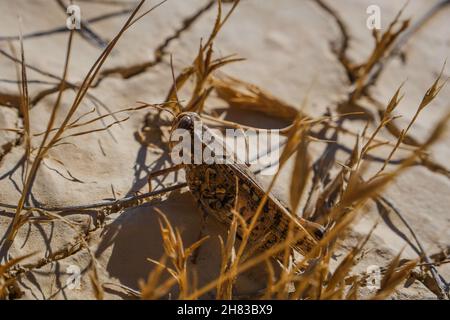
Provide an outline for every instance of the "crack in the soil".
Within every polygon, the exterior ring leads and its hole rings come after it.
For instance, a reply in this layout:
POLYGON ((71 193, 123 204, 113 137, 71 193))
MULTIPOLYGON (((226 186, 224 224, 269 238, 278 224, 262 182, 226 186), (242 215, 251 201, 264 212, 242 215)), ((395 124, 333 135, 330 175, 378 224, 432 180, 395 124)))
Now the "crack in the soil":
MULTIPOLYGON (((421 26, 446 5, 450 4, 450 0, 442 0, 434 6, 418 21, 411 27, 413 30, 406 34, 401 39, 397 39, 396 44, 382 60, 378 62, 376 68, 372 69, 369 75, 369 80, 363 85, 362 95, 372 101, 372 103, 379 111, 384 109, 370 94, 369 89, 376 85, 376 81, 385 68, 387 62, 395 56, 393 53, 400 51, 402 46, 410 39, 421 26)), ((354 73, 347 55, 349 36, 344 22, 339 16, 336 11, 321 0, 314 1, 325 11, 332 16, 338 25, 342 35, 341 50, 337 51, 332 50, 336 55, 338 60, 342 65, 346 71, 351 84, 355 83, 354 73)), ((430 262, 420 241, 411 227, 401 214, 386 198, 380 197, 374 197, 375 203, 381 199, 400 217, 402 221, 411 233, 416 243, 418 248, 411 247, 416 250, 419 249, 420 253, 419 256, 422 254, 425 261, 430 262)), ((450 179, 450 172, 438 164, 435 163, 427 157, 422 157, 417 164, 423 166, 430 171, 440 174, 450 179)), ((436 269, 431 267, 431 273, 435 281, 441 292, 438 296, 445 295, 445 291, 448 285, 436 269)), ((389 131, 394 137, 398 129, 392 122, 391 127, 389 131)), ((418 143, 411 137, 405 136, 414 146, 418 143)), ((342 118, 341 121, 343 122, 348 118, 342 118)), ((335 132, 337 138, 337 132, 335 132)))
POLYGON ((184 19, 180 28, 175 31, 175 33, 165 39, 154 51, 155 60, 150 61, 136 64, 129 66, 121 67, 117 67, 105 70, 101 72, 100 77, 101 78, 116 74, 120 75, 124 79, 128 79, 132 77, 136 76, 144 72, 149 68, 154 66, 162 62, 163 58, 167 54, 166 50, 172 41, 177 39, 181 36, 183 32, 189 29, 201 16, 212 8, 216 1, 214 0, 210 0, 205 6, 201 8, 195 13, 191 16, 184 19))
POLYGON ((347 78, 350 83, 354 83, 356 79, 355 78, 353 71, 351 67, 351 62, 347 54, 351 37, 349 33, 346 25, 336 10, 331 7, 322 0, 315 0, 315 3, 323 10, 330 15, 335 21, 339 29, 341 36, 339 48, 336 48, 336 43, 332 44, 332 51, 336 56, 339 61, 343 67, 346 73, 347 78))
MULTIPOLYGON (((163 61, 163 57, 167 54, 166 50, 172 41, 177 39, 195 23, 201 16, 212 8, 216 1, 214 0, 210 0, 207 4, 191 16, 184 19, 181 27, 163 41, 154 51, 155 60, 141 63, 129 66, 115 67, 110 69, 106 69, 101 72, 98 78, 91 86, 91 88, 95 88, 106 78, 118 74, 124 79, 128 79, 138 75, 144 72, 149 68, 155 66, 163 61)), ((20 102, 20 96, 2 93, 0 91, 0 105, 4 105, 10 107, 19 108, 20 102)), ((31 101, 31 106, 35 105, 45 97, 58 91, 59 89, 59 83, 57 86, 43 90, 37 93, 31 101)), ((55 75, 38 69, 27 64, 27 67, 46 76, 57 80, 62 81, 61 77, 55 75)), ((21 61, 0 49, 0 53, 19 64, 21 61)), ((79 86, 73 83, 67 81, 66 83, 69 87, 68 89, 79 88, 79 86)))
MULTIPOLYGON (((80 27, 79 31, 81 36, 88 42, 98 47, 103 49, 104 48, 108 45, 108 41, 104 39, 93 30, 90 27, 88 22, 82 19, 81 19, 80 23, 80 27)), ((64 13, 66 12, 68 6, 62 1, 64 0, 56 0, 57 3, 64 13)))
MULTIPOLYGON (((154 61, 144 63, 130 66, 104 70, 92 87, 96 87, 106 78, 113 75, 120 74, 123 79, 128 79, 138 75, 144 72, 149 68, 155 66, 163 61, 163 57, 167 54, 166 50, 172 41, 177 39, 187 30, 205 13, 215 5, 215 0, 210 0, 205 6, 201 8, 193 15, 184 19, 181 28, 177 29, 175 33, 166 38, 154 51, 155 59, 154 61)), ((93 228, 89 229, 80 239, 55 252, 50 255, 39 260, 35 263, 30 265, 17 266, 11 271, 10 276, 16 279, 21 275, 36 269, 39 269, 47 265, 70 257, 81 251, 84 247, 83 243, 87 243, 91 235, 98 230, 103 228, 103 224, 96 223, 93 228)), ((20 109, 20 96, 16 95, 0 94, 0 104, 3 105, 20 109)), ((61 86, 57 86, 40 91, 31 101, 31 105, 34 106, 45 97, 58 91, 61 86)), ((32 66, 26 66, 44 75, 62 81, 60 77, 38 69, 32 66)), ((66 81, 65 89, 71 89, 78 88, 78 85, 66 81)), ((3 54, 17 63, 21 63, 17 59, 11 56, 2 50, 3 54)), ((98 213, 97 219, 99 218, 103 219, 114 211, 104 214, 98 213)), ((12 150, 13 144, 5 152, 2 157, 12 150)), ((14 145, 19 145, 22 139, 17 139, 14 145)))
MULTIPOLYGON (((103 14, 86 20, 82 25, 84 25, 82 29, 78 30, 83 34, 83 29, 86 28, 86 24, 92 24, 106 20, 111 18, 118 17, 123 15, 132 13, 133 9, 125 9, 119 11, 108 13, 103 14)), ((22 35, 22 39, 25 40, 35 38, 48 36, 53 34, 69 32, 71 30, 64 26, 48 30, 38 31, 22 35)), ((16 41, 20 40, 20 36, 0 36, 0 41, 16 41)))
POLYGON ((0 93, 0 105, 7 107, 15 108, 19 109, 21 99, 20 98, 18 95, 7 93, 0 93))
POLYGON ((2 166, 2 162, 5 156, 15 147, 21 144, 22 136, 21 134, 17 134, 17 137, 12 141, 8 142, 5 144, 0 146, 0 169, 2 166))
MULTIPOLYGON (((92 84, 90 88, 97 88, 105 78, 119 74, 122 78, 126 80, 145 72, 148 69, 162 62, 163 58, 167 54, 166 50, 172 41, 177 39, 195 23, 201 16, 212 8, 216 1, 210 0, 205 6, 201 8, 192 15, 184 19, 181 27, 176 30, 173 34, 166 38, 154 51, 155 60, 125 67, 117 67, 105 70, 101 72, 97 80, 92 84)), ((0 93, 0 105, 15 108, 20 110, 20 96, 12 94, 4 93, 0 93)), ((37 93, 30 101, 30 108, 36 105, 43 99, 49 95, 56 93, 61 89, 59 84, 53 87, 45 89, 37 93)), ((43 75, 59 81, 63 81, 60 77, 27 64, 26 67, 43 75)), ((12 56, 0 48, 0 53, 16 63, 22 63, 18 59, 12 56)), ((79 85, 66 81, 63 89, 79 89, 79 85)), ((98 102, 102 107, 107 108, 101 101, 91 94, 87 93, 88 97, 98 102)), ((2 157, 16 146, 20 144, 20 138, 15 145, 6 150, 2 157)), ((107 109, 108 113, 111 111, 107 109)))
POLYGON ((403 48, 406 44, 419 30, 442 10, 445 6, 450 5, 450 0, 441 0, 435 3, 434 3, 432 7, 411 26, 402 34, 396 42, 393 47, 384 58, 380 60, 369 76, 369 79, 364 90, 365 92, 371 87, 375 86, 379 78, 382 73, 386 68, 385 67, 392 59, 400 55, 403 48))
MULTIPOLYGON (((107 202, 81 207, 64 208, 64 212, 79 213, 89 213, 91 218, 86 224, 79 226, 81 230, 73 242, 32 264, 17 265, 8 272, 9 279, 17 279, 21 275, 43 267, 47 265, 67 258, 81 251, 89 241, 92 234, 104 228, 106 219, 110 215, 116 213, 122 213, 128 210, 144 205, 154 205, 159 203, 165 196, 168 192, 179 189, 186 186, 185 184, 179 184, 157 191, 120 200, 107 202), (99 207, 102 209, 94 210, 99 207)), ((65 222, 65 220, 60 221, 65 222)))
MULTIPOLYGON (((400 51, 402 46, 406 44, 416 33, 420 28, 443 8, 450 3, 450 0, 441 0, 425 13, 423 17, 416 22, 413 26, 411 26, 409 32, 405 33, 401 38, 397 40, 395 45, 371 73, 367 84, 364 86, 363 95, 372 105, 376 107, 378 112, 383 112, 385 106, 374 98, 369 91, 370 87, 376 86, 376 81, 384 70, 388 62, 400 51)), ((322 0, 315 0, 316 4, 332 17, 335 21, 341 34, 341 41, 339 49, 334 48, 333 52, 344 69, 350 84, 354 84, 356 80, 352 66, 353 64, 347 53, 351 37, 344 21, 335 9, 331 7, 322 0)), ((424 157, 416 164, 424 167, 431 172, 439 174, 450 179, 450 170, 432 160, 428 157, 424 157)), ((389 133, 398 138, 402 130, 392 121, 386 127, 389 133)), ((405 135, 403 143, 413 146, 418 146, 421 144, 410 135, 405 135)))
MULTIPOLYGON (((4 157, 14 148, 21 144, 23 141, 23 135, 22 131, 18 130, 20 131, 15 132, 15 137, 10 141, 9 141, 2 145, 0 145, 0 169, 2 166, 4 157)), ((16 128, 20 128, 21 124, 20 118, 16 120, 15 126, 16 128)))

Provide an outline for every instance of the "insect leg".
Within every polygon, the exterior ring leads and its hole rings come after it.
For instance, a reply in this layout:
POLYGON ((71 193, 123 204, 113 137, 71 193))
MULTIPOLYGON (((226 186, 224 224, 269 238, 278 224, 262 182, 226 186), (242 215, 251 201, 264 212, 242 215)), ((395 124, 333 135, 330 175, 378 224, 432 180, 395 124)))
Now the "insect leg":
POLYGON ((149 188, 149 192, 151 192, 152 191, 151 180, 156 177, 158 176, 165 175, 171 172, 179 170, 184 166, 181 164, 171 167, 167 168, 150 173, 147 179, 149 188))

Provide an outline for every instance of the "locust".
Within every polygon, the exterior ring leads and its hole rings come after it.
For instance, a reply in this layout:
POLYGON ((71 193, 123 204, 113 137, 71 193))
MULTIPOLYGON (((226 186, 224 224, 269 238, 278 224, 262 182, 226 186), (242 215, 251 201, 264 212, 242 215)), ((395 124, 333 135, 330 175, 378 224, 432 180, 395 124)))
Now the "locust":
MULTIPOLYGON (((207 217, 212 217, 228 228, 232 223, 234 212, 238 212, 247 223, 252 219, 266 193, 265 189, 255 176, 246 163, 242 163, 237 157, 231 157, 236 160, 232 163, 193 164, 195 163, 179 164, 150 174, 148 178, 150 191, 146 193, 115 200, 70 207, 56 207, 40 208, 24 207, 28 210, 38 209, 53 212, 59 212, 91 210, 96 210, 99 223, 104 223, 105 216, 147 203, 151 203, 161 200, 163 194, 179 189, 187 187, 203 213, 202 222, 199 238, 204 234, 204 228, 207 217), (186 182, 181 183, 158 190, 152 191, 151 182, 155 177, 164 175, 177 170, 185 170, 186 182)), ((309 253, 323 236, 325 230, 321 225, 293 215, 273 194, 269 193, 266 199, 261 213, 248 239, 249 243, 258 245, 259 250, 264 250, 286 239, 290 228, 298 240, 292 245, 293 249, 304 255, 309 253)), ((212 132, 210 128, 204 123, 197 112, 180 112, 173 120, 171 126, 171 132, 177 129, 187 130, 193 141, 199 133, 194 130, 196 122, 204 131, 212 132)), ((201 152, 208 148, 213 149, 218 148, 212 144, 201 141, 201 152)), ((237 228, 237 236, 242 239, 242 228, 237 228)), ((212 143, 224 143, 220 140, 216 140, 212 143)), ((15 207, 11 205, 1 204, 5 207, 15 207)), ((173 144, 169 143, 170 150, 173 144)))
MULTIPOLYGON (((188 188, 203 212, 203 221, 208 217, 212 217, 228 228, 232 222, 235 210, 247 223, 252 219, 266 192, 253 173, 246 164, 239 161, 237 157, 232 157, 236 160, 232 163, 195 164, 194 162, 174 166, 151 175, 150 180, 155 176, 184 168, 188 188)), ((250 244, 258 244, 259 249, 266 249, 286 239, 290 228, 299 240, 291 247, 303 255, 310 252, 323 236, 325 230, 321 225, 293 215, 287 210, 273 194, 269 193, 264 203, 263 209, 248 239, 250 244)), ((192 142, 195 138, 202 139, 194 136, 200 134, 193 128, 200 126, 204 132, 211 130, 203 123, 201 117, 196 112, 181 112, 174 120, 172 126, 172 132, 177 129, 188 130, 192 142)), ((224 143, 216 139, 211 143, 201 142, 202 153, 208 148, 215 150, 213 143, 224 143)), ((237 236, 242 238, 242 229, 238 227, 237 236)), ((191 153, 195 152, 192 147, 191 153)))

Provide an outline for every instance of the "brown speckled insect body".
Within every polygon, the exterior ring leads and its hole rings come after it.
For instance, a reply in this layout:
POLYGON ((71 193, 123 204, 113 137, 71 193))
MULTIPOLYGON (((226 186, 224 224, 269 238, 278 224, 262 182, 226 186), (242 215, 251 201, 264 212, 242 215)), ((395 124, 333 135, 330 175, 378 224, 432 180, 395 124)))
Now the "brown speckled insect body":
MULTIPOLYGON (((185 164, 186 180, 192 194, 199 204, 206 216, 212 216, 220 222, 226 225, 230 225, 233 218, 232 210, 235 208, 247 222, 251 220, 256 211, 259 204, 265 193, 263 188, 249 169, 246 164, 240 162, 228 164, 185 164)), ((309 252, 323 233, 322 226, 294 216, 270 193, 268 198, 249 239, 251 243, 263 242, 260 247, 267 248, 284 240, 287 236, 290 222, 294 223, 294 235, 301 233, 299 241, 292 247, 303 254, 309 252)), ((178 116, 173 129, 179 128, 189 130, 193 139, 195 134, 194 129, 194 122, 202 120, 196 113, 183 113, 178 116)), ((202 151, 206 148, 211 148, 210 145, 202 143, 202 151)), ((202 124, 202 130, 209 130, 206 126, 202 124)), ((214 143, 221 143, 216 140, 214 143)), ((240 232, 238 227, 238 236, 240 232)))

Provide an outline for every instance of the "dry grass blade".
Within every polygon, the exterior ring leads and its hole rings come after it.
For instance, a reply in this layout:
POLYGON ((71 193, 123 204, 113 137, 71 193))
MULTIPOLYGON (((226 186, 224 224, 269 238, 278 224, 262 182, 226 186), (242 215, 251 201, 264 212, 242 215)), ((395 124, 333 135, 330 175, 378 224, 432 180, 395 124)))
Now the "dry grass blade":
POLYGON ((308 138, 307 136, 308 128, 304 128, 301 135, 300 142, 297 148, 294 167, 291 180, 290 191, 290 196, 292 212, 296 214, 309 177, 310 169, 310 158, 308 154, 308 138))
POLYGON ((36 253, 32 253, 18 258, 12 259, 7 262, 4 264, 0 264, 0 300, 6 299, 7 298, 15 293, 17 294, 17 292, 12 292, 10 291, 15 291, 15 279, 8 276, 7 273, 9 270, 20 262, 34 255, 36 253))
MULTIPOLYGON (((365 238, 361 240, 359 244, 352 249, 345 257, 335 270, 332 276, 327 282, 324 298, 333 297, 329 294, 334 291, 336 287, 341 286, 345 283, 345 279, 349 273, 356 263, 356 258, 368 241, 376 227, 376 224, 365 238)), ((354 295, 356 296, 357 294, 355 291, 354 295)), ((342 298, 342 295, 339 297, 342 298)))
POLYGON ((188 278, 188 273, 187 266, 190 258, 196 249, 198 249, 204 241, 210 238, 207 236, 199 240, 187 248, 185 248, 182 239, 181 234, 177 228, 174 229, 166 216, 158 209, 156 209, 160 216, 160 229, 162 237, 165 254, 170 260, 172 267, 165 267, 167 270, 177 282, 180 290, 180 294, 179 298, 182 299, 186 298, 189 294, 190 286, 191 284, 188 278))
POLYGON ((29 99, 26 66, 25 56, 25 52, 23 44, 22 31, 22 27, 20 27, 20 41, 21 63, 21 71, 20 84, 21 82, 20 93, 21 101, 20 108, 24 121, 24 129, 25 151, 26 166, 25 167, 25 180, 21 197, 19 201, 18 207, 11 225, 10 234, 7 239, 10 239, 14 237, 16 233, 18 228, 18 224, 21 219, 20 214, 26 198, 26 196, 28 193, 27 187, 29 172, 29 167, 31 160, 31 131, 29 111, 29 99))
POLYGON ((53 108, 50 117, 48 121, 47 128, 39 148, 38 155, 43 149, 46 143, 50 133, 53 129, 54 123, 57 115, 64 90, 66 84, 66 80, 68 72, 68 68, 69 64, 73 38, 74 32, 72 29, 69 36, 68 42, 65 61, 63 74, 62 79, 60 83, 60 88, 53 108))
POLYGON ((392 115, 392 113, 397 107, 403 98, 405 96, 403 95, 400 96, 400 91, 404 84, 403 82, 392 97, 387 106, 384 113, 383 112, 382 118, 379 124, 366 143, 361 152, 361 158, 364 158, 369 150, 375 148, 371 144, 375 139, 377 135, 381 130, 384 127, 390 123, 394 118, 392 115))
POLYGON ((67 138, 80 136, 92 133, 97 132, 105 131, 109 129, 115 125, 119 124, 128 120, 129 120, 130 117, 125 117, 125 118, 115 121, 110 124, 100 128, 94 129, 89 130, 75 133, 69 135, 63 136, 54 141, 54 147, 55 146, 62 141, 62 140, 67 138))
POLYGON ((200 113, 203 109, 203 105, 211 90, 207 85, 212 73, 224 65, 242 60, 242 59, 231 56, 216 59, 212 61, 212 43, 220 30, 234 11, 241 0, 234 0, 232 7, 228 12, 226 16, 222 20, 222 1, 218 0, 218 11, 216 21, 212 31, 205 45, 200 43, 199 51, 191 66, 183 70, 175 80, 166 98, 166 102, 171 101, 177 101, 177 92, 191 77, 195 76, 195 84, 191 98, 186 107, 181 106, 177 103, 173 102, 168 106, 177 113, 184 111, 195 111, 200 113))
POLYGON ((159 284, 164 271, 168 268, 164 265, 166 265, 167 257, 163 256, 159 261, 153 261, 156 266, 149 274, 146 282, 142 280, 139 283, 141 291, 141 299, 150 300, 157 299, 167 294, 170 289, 177 283, 177 278, 172 277, 167 280, 160 285, 159 284))
MULTIPOLYGON (((265 252, 248 259, 244 262, 234 271, 230 271, 224 274, 221 274, 220 277, 212 281, 203 287, 195 291, 187 298, 192 299, 197 298, 216 287, 220 283, 231 279, 255 266, 268 260, 276 256, 301 238, 303 235, 296 235, 290 239, 287 239, 266 250, 265 252)), ((295 271, 303 269, 311 259, 318 256, 318 253, 341 234, 350 224, 356 216, 357 210, 355 210, 346 216, 336 225, 334 229, 327 233, 324 237, 311 252, 306 255, 302 260, 295 264, 292 270, 295 271)), ((278 286, 283 286, 297 278, 298 278, 294 271, 285 278, 284 283, 278 283, 278 286)))
MULTIPOLYGON (((289 232, 285 239, 263 253, 254 256, 255 250, 249 254, 248 245, 248 234, 252 231, 276 179, 279 171, 274 176, 249 223, 242 223, 237 212, 229 228, 227 242, 220 239, 222 258, 220 276, 203 287, 190 293, 186 298, 197 299, 207 292, 216 289, 216 297, 229 299, 232 295, 232 287, 235 280, 241 273, 261 263, 269 265, 268 260, 279 257, 284 252, 281 275, 277 280, 272 267, 267 267, 269 276, 265 296, 283 298, 288 294, 287 285, 294 283, 297 289, 290 298, 329 299, 358 299, 358 289, 361 285, 357 278, 353 278, 348 291, 346 279, 368 239, 371 233, 349 252, 341 263, 331 273, 330 260, 340 238, 345 237, 345 231, 356 217, 358 212, 370 199, 378 196, 386 185, 393 181, 402 171, 414 164, 428 146, 440 137, 445 126, 442 121, 424 145, 413 149, 411 154, 394 171, 367 181, 361 180, 366 167, 365 157, 369 151, 389 143, 376 140, 378 133, 395 119, 393 113, 403 98, 400 85, 381 115, 381 122, 370 135, 366 136, 367 126, 362 135, 357 137, 356 145, 350 157, 335 177, 326 185, 317 203, 316 210, 322 209, 328 225, 328 231, 312 251, 305 255, 302 260, 294 262, 292 269, 286 268, 290 257, 289 249, 298 238, 289 232), (242 227, 242 241, 233 255, 236 229, 242 227)), ((175 81, 168 98, 175 100, 177 88, 195 75, 194 92, 186 109, 194 111, 202 111, 204 103, 209 94, 209 85, 213 87, 219 97, 231 106, 263 113, 295 121, 287 130, 288 138, 280 159, 280 170, 296 150, 297 154, 290 194, 291 206, 296 210, 299 205, 306 183, 309 170, 309 160, 307 154, 310 127, 314 122, 287 104, 256 87, 231 77, 208 77, 208 67, 213 64, 211 44, 209 40, 205 46, 201 45, 197 56, 192 66, 184 71, 175 81)), ((354 67, 355 87, 350 99, 353 103, 362 96, 367 85, 367 80, 374 67, 388 52, 397 38, 408 26, 409 21, 399 22, 402 9, 383 35, 374 32, 376 44, 375 49, 364 64, 354 67)), ((387 297, 398 284, 408 276, 412 263, 400 266, 395 258, 387 272, 383 287, 377 297, 387 297)), ((437 81, 427 94, 422 105, 428 105, 443 86, 437 81)), ((222 7, 219 2, 219 10, 211 38, 215 37, 220 26, 222 7)), ((395 149, 400 148, 403 140, 395 142, 395 149)), ((407 128, 401 136, 406 136, 407 128)), ((207 120, 213 117, 204 116, 207 120)))
POLYGON ((391 263, 388 268, 381 282, 381 286, 377 293, 373 298, 375 300, 379 300, 384 299, 390 295, 393 292, 400 282, 404 281, 409 275, 409 274, 416 265, 418 261, 411 261, 404 264, 403 266, 399 267, 401 251, 391 263))
MULTIPOLYGON (((153 108, 161 110, 170 111, 162 107, 173 102, 167 102, 169 103, 154 104, 150 104, 142 102, 137 102, 141 104, 136 107, 131 107, 125 108, 112 112, 107 113, 82 122, 80 122, 82 119, 95 112, 95 108, 83 114, 77 118, 67 125, 66 130, 78 128, 85 126, 87 126, 105 119, 109 117, 116 118, 113 116, 120 114, 142 110, 149 108, 153 108)), ((49 131, 43 132, 37 133, 33 136, 40 136, 45 134, 49 131)), ((122 122, 127 120, 122 120, 117 119, 113 122, 116 123, 122 122)), ((54 128, 50 131, 55 131, 60 129, 59 126, 58 128, 54 128)), ((108 128, 104 127, 102 129, 106 130, 108 128)))
MULTIPOLYGON (((221 248, 221 256, 222 258, 220 271, 220 275, 224 274, 231 270, 235 271, 237 267, 235 246, 238 228, 240 223, 240 227, 244 230, 247 230, 247 224, 245 220, 239 213, 237 209, 238 207, 238 201, 239 189, 238 178, 236 178, 236 186, 237 186, 235 195, 236 199, 233 210, 233 217, 232 222, 228 231, 227 239, 225 245, 222 238, 219 235, 219 239, 221 248)), ((218 283, 216 291, 216 299, 224 299, 231 300, 233 297, 233 286, 235 282, 236 278, 231 278, 231 279, 218 283)))
MULTIPOLYGON (((397 142, 386 159, 383 165, 374 177, 376 177, 382 173, 400 146, 405 140, 409 131, 417 119, 422 110, 432 102, 443 87, 446 82, 439 84, 445 67, 445 63, 440 73, 435 81, 427 91, 424 96, 415 114, 405 129, 400 132, 397 142)), ((428 141, 423 145, 426 147, 434 142, 441 136, 442 132, 434 130, 428 141)), ((442 128, 447 124, 441 121, 436 128, 442 128)), ((420 157, 421 155, 416 149, 416 151, 420 157)))
POLYGON ((354 102, 359 99, 367 84, 366 81, 370 73, 374 67, 387 53, 389 51, 396 40, 409 26, 410 20, 399 21, 405 7, 403 7, 398 13, 394 19, 389 25, 386 31, 380 36, 378 29, 373 29, 373 35, 375 42, 375 46, 371 54, 365 63, 354 68, 354 72, 356 80, 355 89, 351 96, 351 101, 354 102))
POLYGON ((231 106, 247 110, 260 112, 269 116, 275 116, 278 118, 285 119, 290 121, 297 116, 298 110, 294 107, 282 101, 256 86, 242 81, 229 76, 222 76, 213 78, 212 84, 219 97, 225 101, 231 106))
MULTIPOLYGON (((24 205, 32 186, 32 183, 42 160, 47 153, 60 139, 66 129, 74 114, 101 68, 106 59, 120 38, 130 25, 135 22, 134 18, 142 6, 145 2, 145 0, 141 0, 122 28, 101 54, 91 68, 84 79, 68 112, 59 128, 50 140, 46 146, 42 145, 27 175, 25 182, 13 221, 12 226, 8 235, 7 240, 9 245, 13 242, 18 230, 17 224, 20 219, 20 215, 24 205)), ((68 52, 66 56, 66 65, 64 69, 64 75, 66 75, 69 55, 71 45, 72 33, 71 34, 69 40, 68 52)), ((57 104, 59 104, 60 96, 64 88, 65 81, 61 81, 60 94, 58 95, 57 104)), ((22 68, 25 69, 25 62, 22 60, 22 68)), ((160 5, 158 4, 151 9, 147 13, 160 5)), ((56 112, 57 108, 55 107, 53 112, 56 112)), ((48 126, 51 127, 51 122, 48 126)))
MULTIPOLYGON (((95 266, 89 275, 89 276, 91 283, 92 286, 94 290, 94 294, 97 300, 103 300, 104 298, 104 292, 103 287, 100 282, 98 274, 98 271, 96 267, 95 266)), ((94 261, 91 263, 95 263, 95 261, 94 261)))
MULTIPOLYGON (((234 261, 235 253, 234 247, 236 239, 237 230, 238 224, 237 212, 235 212, 235 215, 231 224, 228 234, 226 242, 224 243, 221 237, 219 238, 220 242, 222 259, 221 264, 220 274, 224 274, 230 270, 233 265, 234 261)), ((216 298, 221 299, 232 300, 232 290, 234 282, 234 278, 230 280, 218 283, 217 288, 216 298)))
POLYGON ((448 81, 448 79, 447 79, 441 84, 440 82, 442 78, 444 70, 445 70, 446 62, 444 62, 443 66, 436 80, 426 92, 416 112, 405 131, 405 135, 406 135, 413 124, 416 120, 421 111, 429 105, 435 98, 448 81))
POLYGON ((223 26, 235 10, 240 2, 240 0, 232 0, 233 4, 231 8, 228 12, 226 16, 222 20, 222 0, 218 0, 218 12, 215 24, 213 28, 213 30, 207 41, 205 45, 205 47, 209 47, 212 43, 216 37, 218 33, 223 26))
POLYGON ((25 142, 26 154, 27 164, 25 172, 28 172, 28 167, 31 160, 30 158, 31 154, 31 131, 29 109, 29 99, 28 84, 26 66, 24 45, 22 35, 22 27, 20 27, 20 44, 21 66, 21 88, 20 92, 21 100, 21 113, 23 117, 24 121, 24 126, 25 132, 24 136, 25 142))

